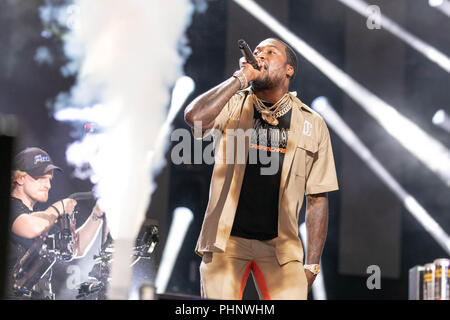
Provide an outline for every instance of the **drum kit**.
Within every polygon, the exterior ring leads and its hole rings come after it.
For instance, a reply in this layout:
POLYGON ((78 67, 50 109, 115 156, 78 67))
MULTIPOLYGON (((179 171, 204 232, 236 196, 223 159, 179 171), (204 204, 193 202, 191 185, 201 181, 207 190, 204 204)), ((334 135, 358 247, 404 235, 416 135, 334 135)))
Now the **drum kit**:
MULTIPOLYGON (((95 264, 89 274, 89 281, 84 282, 80 285, 76 299, 82 299, 93 298, 98 300, 102 300, 106 299, 106 294, 107 286, 110 280, 110 272, 114 249, 114 244, 109 232, 106 231, 106 224, 104 224, 102 228, 102 243, 100 251, 98 255, 94 255, 95 264)), ((132 255, 132 262, 129 267, 133 267, 141 259, 152 259, 152 254, 159 240, 159 230, 156 221, 148 218, 143 224, 137 237, 132 255)))
MULTIPOLYGON (((32 245, 19 260, 14 267, 13 273, 14 289, 17 295, 31 295, 33 288, 51 269, 56 262, 67 262, 72 260, 75 255, 74 249, 77 240, 75 214, 65 214, 60 215, 56 223, 59 228, 55 233, 42 235, 34 241, 32 245)), ((114 250, 114 242, 109 232, 107 225, 105 216, 103 216, 102 235, 102 242, 100 251, 98 255, 94 255, 95 264, 89 274, 90 281, 84 282, 80 284, 78 291, 77 299, 92 297, 94 294, 98 300, 105 299, 106 295, 107 284, 110 280, 109 273, 114 250)), ((159 232, 157 224, 155 220, 146 220, 143 224, 136 240, 135 246, 133 249, 133 261, 130 267, 137 263, 140 259, 150 259, 153 252, 159 240, 159 232)), ((92 192, 82 192, 73 194, 67 197, 78 201, 95 199, 92 192)))

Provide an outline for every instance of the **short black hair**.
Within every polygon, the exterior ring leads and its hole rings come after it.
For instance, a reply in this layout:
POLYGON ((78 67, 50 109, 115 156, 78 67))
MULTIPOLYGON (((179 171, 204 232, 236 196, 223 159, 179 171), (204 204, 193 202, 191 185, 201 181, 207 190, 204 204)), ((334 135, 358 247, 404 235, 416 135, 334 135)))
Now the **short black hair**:
POLYGON ((291 76, 290 80, 292 80, 294 79, 298 69, 298 60, 297 56, 292 48, 287 44, 283 41, 277 38, 269 38, 275 40, 285 45, 285 51, 287 59, 287 64, 291 65, 293 67, 294 71, 293 75, 291 76))

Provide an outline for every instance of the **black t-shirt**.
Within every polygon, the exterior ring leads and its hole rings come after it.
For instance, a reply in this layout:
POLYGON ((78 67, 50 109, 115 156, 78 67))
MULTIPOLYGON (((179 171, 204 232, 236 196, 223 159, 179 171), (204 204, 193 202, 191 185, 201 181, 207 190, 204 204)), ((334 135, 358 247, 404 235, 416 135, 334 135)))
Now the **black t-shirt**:
POLYGON ((11 207, 10 211, 11 211, 9 228, 10 232, 10 239, 14 244, 19 245, 27 249, 31 246, 34 241, 33 239, 28 239, 21 237, 17 235, 12 232, 12 226, 14 222, 20 215, 25 214, 29 214, 34 212, 28 208, 21 200, 17 198, 11 197, 10 207, 11 207))
POLYGON ((254 107, 254 116, 253 133, 251 138, 248 158, 235 217, 231 233, 231 235, 249 239, 268 240, 275 238, 278 234, 278 206, 281 171, 286 150, 291 119, 292 109, 284 115, 278 118, 279 122, 277 126, 272 126, 263 120, 260 113, 254 107))
MULTIPOLYGON (((25 249, 27 249, 33 244, 36 239, 28 239, 17 235, 12 232, 12 227, 14 222, 20 215, 25 214, 30 214, 34 212, 27 207, 20 199, 11 196, 10 209, 11 213, 9 222, 10 238, 10 242, 15 245, 19 245, 25 249)), ((56 223, 46 234, 53 234, 59 231, 59 227, 56 223)))
MULTIPOLYGON (((20 215, 33 213, 20 199, 11 197, 10 208, 9 231, 9 235, 10 239, 9 243, 8 268, 8 299, 20 298, 15 296, 12 289, 13 281, 12 276, 14 267, 18 260, 23 256, 30 246, 34 243, 36 239, 29 239, 19 236, 12 232, 12 227, 14 222, 20 215)), ((40 292, 36 291, 33 298, 40 299, 44 299, 51 294, 50 284, 51 278, 51 271, 48 271, 45 275, 34 288, 36 290, 38 287, 40 292)), ((49 234, 56 232, 58 228, 56 226, 50 230, 49 234)))
POLYGON ((9 273, 12 277, 12 272, 15 264, 25 253, 28 248, 34 243, 34 239, 28 239, 19 236, 12 232, 12 226, 14 222, 20 215, 25 214, 29 214, 34 212, 25 206, 21 200, 17 198, 11 197, 10 206, 9 234, 9 238, 10 240, 9 245, 8 268, 9 273))

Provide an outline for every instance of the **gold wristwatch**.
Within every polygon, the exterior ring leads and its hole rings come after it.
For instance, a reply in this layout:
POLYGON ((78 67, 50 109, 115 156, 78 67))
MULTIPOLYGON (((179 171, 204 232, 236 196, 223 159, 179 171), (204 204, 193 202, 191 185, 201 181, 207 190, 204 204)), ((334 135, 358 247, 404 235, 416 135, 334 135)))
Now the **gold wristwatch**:
POLYGON ((320 265, 318 264, 305 264, 304 267, 304 269, 306 269, 310 271, 310 272, 314 274, 312 275, 317 275, 320 271, 320 265))

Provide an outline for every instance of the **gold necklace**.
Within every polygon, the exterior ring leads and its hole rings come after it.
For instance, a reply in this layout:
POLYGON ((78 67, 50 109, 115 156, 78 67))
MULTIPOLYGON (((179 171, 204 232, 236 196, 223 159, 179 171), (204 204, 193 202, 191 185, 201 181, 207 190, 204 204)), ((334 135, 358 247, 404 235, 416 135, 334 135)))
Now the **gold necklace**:
POLYGON ((274 126, 278 125, 279 121, 276 119, 287 113, 292 107, 291 99, 289 93, 286 93, 283 97, 270 107, 267 107, 253 92, 253 102, 256 108, 261 114, 262 119, 268 123, 274 126))

